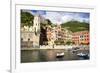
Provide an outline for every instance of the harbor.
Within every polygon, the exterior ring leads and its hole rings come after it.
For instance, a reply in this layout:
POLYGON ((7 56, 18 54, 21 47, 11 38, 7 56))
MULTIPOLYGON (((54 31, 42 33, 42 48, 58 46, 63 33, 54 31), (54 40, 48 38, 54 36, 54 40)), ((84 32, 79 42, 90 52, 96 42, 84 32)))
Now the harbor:
POLYGON ((89 60, 89 49, 84 48, 86 49, 75 49, 77 48, 71 49, 56 49, 52 48, 54 49, 37 49, 25 50, 21 50, 21 61, 22 63, 33 62, 46 62, 50 61, 48 62, 52 61, 50 62, 55 61, 71 61, 75 60, 73 61, 78 60, 89 60))
POLYGON ((21 43, 20 47, 21 63, 38 62, 43 62, 60 61, 67 61, 84 60, 89 60, 90 56, 90 39, 89 24, 90 24, 88 20, 89 20, 89 13, 73 12, 65 12, 54 11, 50 11, 42 10, 44 11, 38 10, 23 10, 22 8, 21 13, 21 17, 20 38, 20 43, 21 43), (78 14, 79 15, 78 18, 80 19, 75 19, 78 17, 74 17, 78 14), (59 17, 54 15, 60 15, 59 17), (72 19, 68 20, 69 18, 69 17, 72 19), (70 13, 72 14, 70 15, 69 13, 70 13), (47 16, 50 15, 50 17, 47 16), (70 16, 67 17, 66 16, 70 16), (81 22, 80 20, 81 18, 81 22), (84 18, 85 17, 87 18, 84 18))

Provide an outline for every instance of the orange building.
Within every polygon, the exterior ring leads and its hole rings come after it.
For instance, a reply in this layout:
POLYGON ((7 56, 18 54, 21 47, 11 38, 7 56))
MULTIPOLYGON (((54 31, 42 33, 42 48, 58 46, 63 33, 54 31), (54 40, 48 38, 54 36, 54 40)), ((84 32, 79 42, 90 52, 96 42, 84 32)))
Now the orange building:
POLYGON ((72 34, 72 41, 76 44, 89 44, 90 43, 89 40, 89 31, 79 31, 81 32, 76 32, 72 34))

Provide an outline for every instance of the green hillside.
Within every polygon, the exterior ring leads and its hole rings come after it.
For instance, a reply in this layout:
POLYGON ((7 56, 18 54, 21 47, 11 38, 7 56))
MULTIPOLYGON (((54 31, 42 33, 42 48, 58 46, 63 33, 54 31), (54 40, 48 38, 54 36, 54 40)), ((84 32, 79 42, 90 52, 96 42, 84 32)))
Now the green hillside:
POLYGON ((32 22, 34 18, 35 17, 31 14, 30 13, 21 11, 21 23, 24 23, 20 25, 22 26, 26 26, 24 25, 28 26, 32 26, 32 22))
POLYGON ((88 30, 89 30, 89 24, 85 22, 74 21, 71 21, 61 24, 62 27, 67 29, 73 32, 81 31, 88 30))

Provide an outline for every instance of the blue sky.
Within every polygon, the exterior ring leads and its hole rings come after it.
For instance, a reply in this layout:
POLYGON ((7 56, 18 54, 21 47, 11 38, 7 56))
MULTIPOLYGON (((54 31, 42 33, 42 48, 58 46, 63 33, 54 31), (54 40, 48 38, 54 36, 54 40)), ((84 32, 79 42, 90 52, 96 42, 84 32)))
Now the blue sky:
POLYGON ((23 10, 29 12, 33 15, 38 14, 39 14, 45 18, 48 19, 50 19, 53 24, 59 24, 70 21, 71 20, 76 20, 82 22, 84 21, 89 23, 89 19, 90 17, 89 13, 81 12, 69 12, 55 11, 51 11, 37 10, 23 10))

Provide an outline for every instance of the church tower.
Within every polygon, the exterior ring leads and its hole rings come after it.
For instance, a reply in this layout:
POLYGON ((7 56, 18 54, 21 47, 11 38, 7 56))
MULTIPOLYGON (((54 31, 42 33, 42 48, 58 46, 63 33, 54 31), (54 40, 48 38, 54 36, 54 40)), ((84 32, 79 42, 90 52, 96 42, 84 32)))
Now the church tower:
POLYGON ((40 34, 40 16, 39 15, 35 15, 33 21, 33 33, 34 31, 33 38, 33 47, 37 48, 36 47, 38 48, 39 46, 40 34))
POLYGON ((34 18, 33 23, 33 27, 35 33, 36 31, 36 33, 40 31, 40 19, 39 15, 35 15, 34 18))

